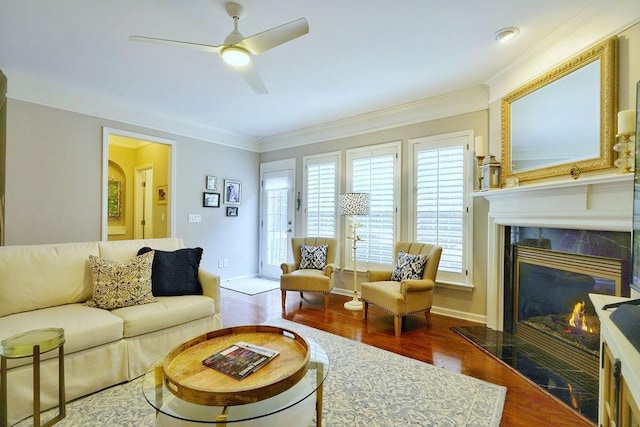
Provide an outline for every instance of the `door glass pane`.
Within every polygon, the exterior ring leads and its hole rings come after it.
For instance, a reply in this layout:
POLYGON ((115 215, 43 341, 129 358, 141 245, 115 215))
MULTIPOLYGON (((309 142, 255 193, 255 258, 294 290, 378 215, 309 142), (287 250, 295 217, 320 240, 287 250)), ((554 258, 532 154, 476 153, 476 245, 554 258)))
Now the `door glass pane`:
POLYGON ((265 192, 266 210, 265 214, 266 226, 265 234, 266 240, 266 247, 265 260, 267 264, 278 266, 282 263, 287 261, 288 232, 290 225, 288 221, 288 196, 289 186, 288 177, 276 176, 265 174, 265 192))

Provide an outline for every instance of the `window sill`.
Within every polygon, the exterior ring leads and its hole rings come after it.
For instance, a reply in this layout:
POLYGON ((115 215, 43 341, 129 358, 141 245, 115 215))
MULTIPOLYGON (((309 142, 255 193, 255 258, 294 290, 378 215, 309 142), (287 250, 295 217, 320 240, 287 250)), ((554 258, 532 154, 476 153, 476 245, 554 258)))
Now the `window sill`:
POLYGON ((453 282, 437 281, 436 283, 436 287, 446 288, 450 289, 459 290, 470 292, 474 290, 475 286, 472 284, 461 283, 457 282, 453 282))

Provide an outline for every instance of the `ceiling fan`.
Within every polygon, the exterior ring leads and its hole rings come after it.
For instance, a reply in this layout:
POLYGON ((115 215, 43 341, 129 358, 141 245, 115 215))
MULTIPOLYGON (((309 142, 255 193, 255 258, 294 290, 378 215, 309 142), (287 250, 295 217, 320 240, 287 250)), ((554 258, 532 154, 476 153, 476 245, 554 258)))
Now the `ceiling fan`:
POLYGON ((264 95, 268 92, 251 59, 251 55, 257 55, 308 33, 309 29, 307 21, 304 17, 245 38, 238 30, 238 21, 244 14, 244 7, 238 3, 230 2, 225 5, 226 12, 234 19, 234 29, 225 39, 222 45, 211 45, 133 35, 128 38, 133 41, 179 46, 211 52, 219 54, 224 61, 235 68, 256 93, 264 95))

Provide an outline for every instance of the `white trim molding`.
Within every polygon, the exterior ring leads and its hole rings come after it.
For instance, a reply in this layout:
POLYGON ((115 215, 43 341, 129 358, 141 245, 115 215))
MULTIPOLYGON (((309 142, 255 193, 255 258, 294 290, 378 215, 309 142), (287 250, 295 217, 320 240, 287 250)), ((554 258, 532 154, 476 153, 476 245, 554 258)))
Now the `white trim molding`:
POLYGON ((505 227, 512 226, 540 227, 632 232, 633 200, 633 173, 619 175, 611 174, 581 178, 575 181, 560 180, 541 184, 528 185, 521 187, 474 193, 474 197, 483 196, 489 201, 487 250, 488 255, 487 276, 487 327, 503 331, 504 287, 504 273, 505 227))
POLYGON ((488 109, 488 89, 485 85, 476 87, 422 100, 364 114, 320 125, 262 138, 262 152, 272 151, 348 137, 431 120, 488 109))

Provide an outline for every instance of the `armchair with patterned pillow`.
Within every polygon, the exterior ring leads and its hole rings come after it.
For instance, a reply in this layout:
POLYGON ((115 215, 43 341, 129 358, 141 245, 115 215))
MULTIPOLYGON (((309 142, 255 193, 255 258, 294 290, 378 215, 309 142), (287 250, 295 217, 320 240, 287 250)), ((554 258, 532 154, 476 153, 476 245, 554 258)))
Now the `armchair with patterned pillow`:
POLYGON ((367 281, 361 284, 361 299, 363 303, 363 319, 367 319, 368 309, 370 303, 394 315, 394 324, 395 336, 400 336, 406 316, 415 314, 424 313, 427 321, 427 326, 431 324, 430 313, 436 276, 443 247, 429 244, 410 242, 398 242, 395 246, 395 263, 393 271, 371 270, 367 271, 367 281))
POLYGON ((282 274, 280 280, 282 311, 286 311, 286 291, 298 291, 302 297, 304 292, 324 295, 324 310, 328 307, 330 293, 333 288, 334 261, 337 248, 337 239, 317 237, 293 237, 291 241, 294 263, 281 263, 282 274))

